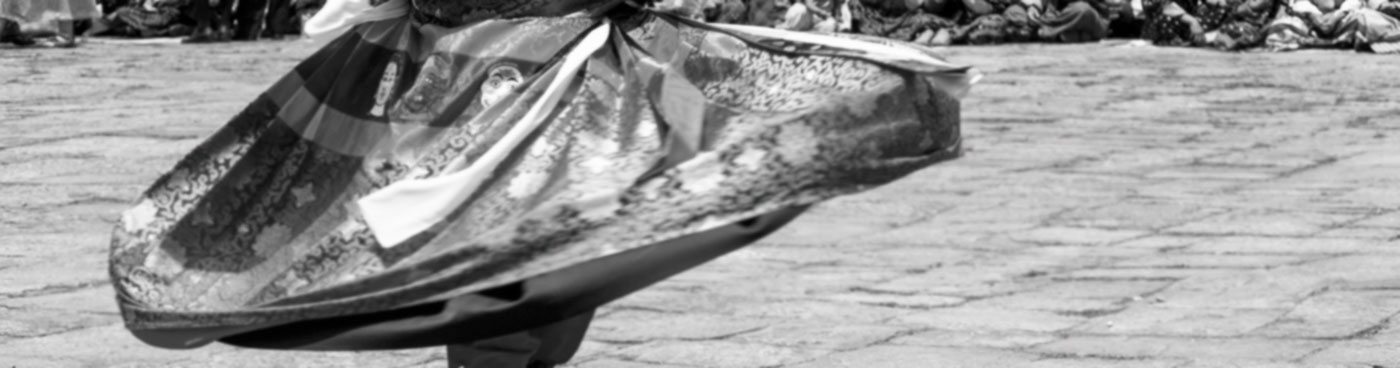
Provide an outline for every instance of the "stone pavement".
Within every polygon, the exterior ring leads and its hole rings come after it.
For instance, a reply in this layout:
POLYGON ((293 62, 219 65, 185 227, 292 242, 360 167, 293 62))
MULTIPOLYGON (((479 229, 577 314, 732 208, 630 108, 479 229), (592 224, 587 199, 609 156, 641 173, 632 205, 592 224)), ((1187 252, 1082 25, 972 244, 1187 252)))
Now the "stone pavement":
MULTIPOLYGON (((989 75, 964 102, 966 158, 920 172, 884 188, 824 204, 769 239, 602 309, 574 368, 773 367, 1400 367, 1400 176, 1400 63, 1391 57, 1341 52, 1237 54, 1096 44, 1067 46, 1038 45, 956 48, 948 52, 956 61, 977 65, 989 75)), ((158 350, 137 343, 120 326, 105 273, 107 233, 118 214, 149 182, 309 51, 292 42, 196 46, 95 44, 72 50, 0 50, 0 309, 0 367, 445 367, 440 349, 353 353, 287 353, 216 347, 187 351, 158 350)))

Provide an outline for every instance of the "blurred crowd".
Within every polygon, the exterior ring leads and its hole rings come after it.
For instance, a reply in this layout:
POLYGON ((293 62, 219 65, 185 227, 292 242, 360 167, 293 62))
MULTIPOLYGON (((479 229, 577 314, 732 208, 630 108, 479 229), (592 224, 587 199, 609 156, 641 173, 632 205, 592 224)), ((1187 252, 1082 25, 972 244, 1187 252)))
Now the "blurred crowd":
POLYGON ((22 0, 0 0, 0 43, 6 42, 24 46, 40 43, 45 40, 56 46, 72 46, 77 36, 148 38, 153 37, 182 37, 185 43, 214 42, 240 40, 277 39, 301 34, 300 25, 320 8, 324 0, 95 0, 22 0))
POLYGON ((157 37, 186 36, 185 42, 210 42, 238 40, 279 39, 285 36, 299 34, 301 21, 310 16, 320 5, 320 1, 285 0, 98 0, 105 14, 85 33, 96 36, 157 37))
MULTIPOLYGON (((930 45, 991 44, 1022 42, 1093 42, 1109 38, 1141 39, 1156 45, 1206 47, 1224 50, 1262 49, 1275 51, 1308 48, 1344 48, 1385 53, 1400 52, 1400 0, 659 0, 655 6, 664 10, 710 22, 763 26, 797 31, 852 33, 930 45)), ((319 8, 324 0, 98 0, 99 13, 74 21, 57 23, 55 34, 133 37, 184 37, 184 42, 211 42, 276 38, 300 33, 299 26, 319 8)), ((28 2, 80 2, 84 0, 0 0, 0 42, 28 43, 22 24, 34 20, 15 15, 14 4, 28 2)))
POLYGON ((930 45, 987 44, 1022 42, 1092 42, 1110 38, 1141 39, 1156 45, 1206 47, 1224 50, 1256 49, 1278 51, 1305 48, 1345 48, 1390 54, 1400 48, 1400 0, 707 0, 690 15, 712 22, 737 23, 803 31, 856 33, 930 45))

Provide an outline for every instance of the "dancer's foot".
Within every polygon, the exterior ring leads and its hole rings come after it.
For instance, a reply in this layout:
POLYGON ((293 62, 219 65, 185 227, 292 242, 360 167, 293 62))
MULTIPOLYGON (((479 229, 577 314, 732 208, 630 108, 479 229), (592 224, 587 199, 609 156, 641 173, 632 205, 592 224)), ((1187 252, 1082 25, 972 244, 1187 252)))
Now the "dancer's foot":
POLYGON ((72 35, 58 35, 51 38, 53 39, 44 45, 48 47, 61 48, 74 48, 78 46, 77 38, 72 35))
POLYGON ((59 48, 70 48, 77 47, 78 44, 76 28, 76 22, 71 20, 66 20, 62 21, 58 21, 57 24, 59 30, 52 40, 54 41, 48 46, 59 48))

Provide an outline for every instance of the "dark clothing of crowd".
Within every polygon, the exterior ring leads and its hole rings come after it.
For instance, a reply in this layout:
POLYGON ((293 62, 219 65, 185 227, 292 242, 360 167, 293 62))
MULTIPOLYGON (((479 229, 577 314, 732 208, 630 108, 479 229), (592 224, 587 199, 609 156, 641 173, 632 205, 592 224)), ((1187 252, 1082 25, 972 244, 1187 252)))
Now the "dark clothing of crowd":
POLYGON ((136 37, 171 37, 186 36, 185 42, 213 42, 235 40, 275 39, 300 33, 300 23, 322 3, 318 0, 101 0, 105 14, 89 33, 94 35, 136 37))
POLYGON ((803 31, 855 33, 917 43, 937 45, 956 44, 986 44, 1039 41, 1066 42, 1096 41, 1107 36, 1115 5, 1102 0, 794 0, 707 0, 704 15, 707 21, 756 25, 803 31))
MULTIPOLYGON (((1224 50, 1264 49, 1277 51, 1307 48, 1346 48, 1384 53, 1400 52, 1400 0, 646 0, 658 9, 711 22, 762 26, 798 31, 859 34, 928 45, 989 44, 1020 42, 1094 42, 1109 38, 1138 38, 1159 46, 1209 47, 1224 50)), ((300 25, 320 8, 325 0, 98 0, 105 14, 93 21, 87 34, 134 37, 186 37, 184 42, 272 39, 300 33, 300 25)), ((0 41, 21 44, 28 41, 19 35, 15 25, 0 19, 0 41)))
POLYGON ((856 33, 930 45, 1007 43, 1012 42, 1092 42, 1110 38, 1141 38, 1155 45, 1205 47, 1227 50, 1259 48, 1278 51, 1305 48, 1348 48, 1390 53, 1400 51, 1400 0, 700 0, 705 2, 703 16, 707 21, 756 25, 804 31, 856 33))

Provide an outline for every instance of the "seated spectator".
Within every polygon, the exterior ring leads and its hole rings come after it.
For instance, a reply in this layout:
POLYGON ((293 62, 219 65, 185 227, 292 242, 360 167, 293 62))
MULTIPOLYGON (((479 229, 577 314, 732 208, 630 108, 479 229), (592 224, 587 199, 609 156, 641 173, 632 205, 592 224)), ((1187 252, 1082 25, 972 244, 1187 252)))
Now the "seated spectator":
POLYGON ((1274 5, 1273 0, 1175 0, 1184 6, 1189 15, 1183 15, 1187 24, 1194 24, 1190 38, 1191 45, 1211 47, 1224 50, 1238 50, 1259 45, 1263 40, 1262 30, 1273 16, 1274 5))
POLYGON ((1204 34, 1205 30, 1197 18, 1187 13, 1185 9, 1175 1, 1167 0, 1144 0, 1144 10, 1147 20, 1141 36, 1156 45, 1163 46, 1190 46, 1204 43, 1204 34))
POLYGON ((704 12, 704 8, 707 4, 707 0, 655 0, 650 3, 650 7, 655 10, 692 19, 697 20, 704 20, 705 16, 704 12))
POLYGON ((1037 18, 1041 27, 1038 33, 1039 38, 1045 41, 1058 42, 1094 42, 1107 38, 1109 19, 1111 5, 1102 0, 1046 0, 1044 9, 1037 14, 1032 13, 1032 17, 1037 18))
POLYGON ((187 16, 188 6, 188 0, 145 0, 138 4, 128 4, 115 9, 95 22, 92 29, 87 32, 92 35, 107 35, 129 37, 172 37, 189 35, 193 21, 187 16))
POLYGON ((777 27, 785 21, 785 17, 788 6, 788 0, 750 0, 748 3, 748 10, 747 23, 750 25, 768 27, 777 27))
POLYGON ((1320 0, 1296 0, 1286 9, 1285 13, 1266 28, 1268 47, 1275 50, 1285 50, 1301 48, 1350 48, 1381 53, 1400 53, 1400 21, 1379 9, 1394 9, 1392 2, 1384 0, 1347 0, 1338 5, 1320 0))
MULTIPOLYGON (((997 44, 1007 42, 1022 42, 1034 40, 1037 26, 1031 19, 1026 5, 1016 0, 968 0, 963 4, 971 20, 959 28, 954 37, 955 42, 974 44, 997 44)), ((931 1, 925 1, 926 5, 931 4, 946 3, 946 1, 931 1)))
POLYGON ((841 32, 850 31, 850 14, 843 1, 823 0, 805 0, 794 2, 787 10, 782 23, 776 28, 801 31, 813 31, 825 33, 841 32))
POLYGON ((706 21, 714 23, 743 24, 747 22, 747 17, 748 7, 742 0, 709 0, 706 4, 704 9, 706 21))
POLYGON ((190 0, 190 10, 189 14, 194 20, 194 26, 189 36, 184 39, 183 43, 225 42, 233 39, 233 6, 236 1, 220 0, 190 0))
POLYGON ((1304 18, 1305 14, 1316 13, 1320 15, 1321 11, 1312 0, 1293 0, 1287 2, 1276 17, 1262 30, 1265 35, 1264 48, 1273 51, 1286 51, 1300 49, 1317 40, 1313 33, 1312 25, 1304 18))
POLYGON ((775 28, 796 31, 809 31, 813 29, 815 24, 815 16, 803 1, 796 1, 787 7, 781 22, 775 25, 775 28))
POLYGON ((0 17, 0 43, 9 43, 18 46, 29 46, 37 43, 34 39, 23 33, 18 22, 0 17))
POLYGON ((820 9, 818 14, 825 18, 815 26, 817 31, 822 32, 850 32, 852 29, 852 16, 849 5, 849 0, 807 0, 810 7, 820 9))
POLYGON ((1149 0, 1129 0, 1117 3, 1117 7, 1110 7, 1110 17, 1109 32, 1108 36, 1111 38, 1145 39, 1144 32, 1148 25, 1148 18, 1144 8, 1144 1, 1151 1, 1149 0))
POLYGON ((0 0, 0 19, 6 20, 0 26, 0 41, 20 45, 28 45, 39 43, 51 47, 77 47, 76 27, 79 23, 102 16, 94 0, 0 0), (31 37, 46 37, 41 42, 31 37))
POLYGON ((953 0, 936 7, 941 14, 928 13, 923 10, 924 0, 848 0, 853 22, 853 30, 862 34, 884 37, 901 41, 908 41, 925 44, 947 44, 957 25, 955 21, 964 11, 963 2, 953 0))

